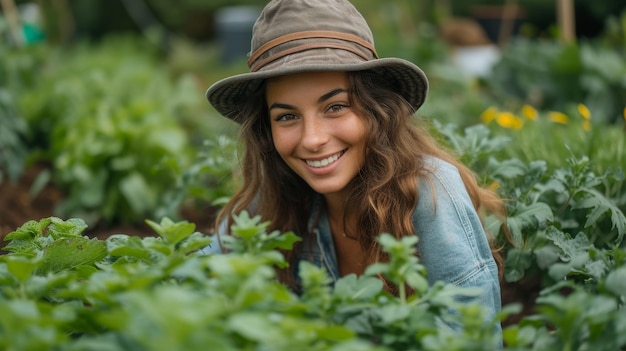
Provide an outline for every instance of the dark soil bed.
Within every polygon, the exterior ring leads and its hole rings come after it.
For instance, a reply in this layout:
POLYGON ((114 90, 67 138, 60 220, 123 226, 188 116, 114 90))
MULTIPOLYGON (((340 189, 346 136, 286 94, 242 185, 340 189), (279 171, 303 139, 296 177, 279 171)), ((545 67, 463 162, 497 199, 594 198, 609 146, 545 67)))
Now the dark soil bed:
MULTIPOLYGON (((25 223, 30 220, 38 220, 55 215, 55 207, 63 198, 64 194, 51 183, 48 184, 35 194, 30 192, 39 173, 46 168, 46 165, 39 164, 26 168, 17 182, 3 181, 0 185, 0 247, 4 246, 4 237, 25 223)), ((100 224, 88 227, 85 232, 87 236, 105 239, 112 234, 124 234, 140 236, 155 236, 154 231, 142 221, 137 223, 113 224, 100 224)), ((209 233, 214 219, 214 210, 207 208, 194 209, 186 208, 181 211, 181 218, 197 225, 196 230, 205 233, 209 233)))

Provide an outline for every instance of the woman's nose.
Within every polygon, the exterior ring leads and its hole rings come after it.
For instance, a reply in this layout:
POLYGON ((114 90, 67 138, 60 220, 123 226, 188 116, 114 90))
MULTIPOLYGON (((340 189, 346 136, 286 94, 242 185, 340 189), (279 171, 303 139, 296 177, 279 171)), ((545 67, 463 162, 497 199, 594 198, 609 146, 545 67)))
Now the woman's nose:
POLYGON ((321 118, 317 116, 312 114, 303 118, 303 126, 301 138, 301 145, 308 150, 313 151, 319 151, 322 146, 327 143, 329 139, 329 135, 321 118))

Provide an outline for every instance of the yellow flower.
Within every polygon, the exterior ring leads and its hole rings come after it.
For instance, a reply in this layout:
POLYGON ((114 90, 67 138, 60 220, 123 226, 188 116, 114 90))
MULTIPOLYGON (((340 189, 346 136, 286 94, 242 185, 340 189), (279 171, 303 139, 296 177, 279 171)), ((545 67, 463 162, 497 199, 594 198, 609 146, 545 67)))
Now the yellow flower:
POLYGON ((517 129, 521 129, 523 123, 522 119, 521 119, 510 112, 503 112, 498 114, 496 118, 496 122, 501 126, 505 128, 517 129))
POLYGON ((536 120, 538 117, 538 113, 536 109, 531 106, 527 104, 524 104, 522 108, 522 115, 526 118, 530 120, 536 120))
POLYGON ((589 120, 585 120, 583 123, 583 127, 584 131, 588 132, 591 131, 592 126, 590 121, 589 120))
POLYGON ((492 183, 488 185, 488 190, 493 191, 491 192, 496 192, 500 187, 500 185, 498 181, 493 181, 492 183))
POLYGON ((498 111, 495 107, 490 107, 481 113, 480 117, 482 121, 484 124, 488 124, 492 122, 495 118, 498 111))
POLYGON ((561 124, 568 124, 569 120, 568 116, 561 112, 555 111, 551 111, 547 113, 550 121, 561 124))
POLYGON ((580 103, 579 103, 577 107, 579 112, 585 120, 590 120, 591 116, 591 114, 589 110, 584 104, 580 103))
POLYGON ((623 115, 625 122, 626 120, 626 106, 623 111, 623 115))

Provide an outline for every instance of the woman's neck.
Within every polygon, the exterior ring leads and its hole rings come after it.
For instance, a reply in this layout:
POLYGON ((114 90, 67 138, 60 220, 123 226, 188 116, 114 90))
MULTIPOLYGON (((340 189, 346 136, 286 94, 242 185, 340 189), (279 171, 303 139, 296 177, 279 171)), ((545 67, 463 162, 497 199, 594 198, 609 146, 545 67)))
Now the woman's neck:
POLYGON ((336 237, 343 238, 353 238, 351 234, 354 230, 354 218, 346 218, 346 198, 344 195, 334 194, 328 195, 324 195, 327 215, 331 230, 336 237))
POLYGON ((327 213, 330 219, 339 223, 343 222, 345 209, 345 196, 335 193, 333 194, 325 194, 324 197, 327 213))

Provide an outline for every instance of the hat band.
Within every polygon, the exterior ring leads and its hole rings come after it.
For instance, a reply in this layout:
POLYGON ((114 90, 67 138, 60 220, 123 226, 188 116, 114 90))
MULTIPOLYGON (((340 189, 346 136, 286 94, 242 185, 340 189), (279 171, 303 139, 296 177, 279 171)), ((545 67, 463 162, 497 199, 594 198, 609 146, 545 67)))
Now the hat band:
POLYGON ((336 43, 312 43, 300 45, 286 50, 281 51, 275 54, 256 62, 261 56, 270 50, 280 45, 291 41, 303 39, 318 38, 336 39, 351 42, 363 47, 368 50, 373 54, 374 58, 378 58, 376 51, 372 44, 355 35, 345 33, 329 31, 306 31, 288 34, 274 39, 266 43, 253 52, 248 61, 248 65, 252 72, 258 71, 268 63, 287 55, 316 48, 335 48, 349 51, 367 60, 371 59, 363 51, 348 45, 336 43))

